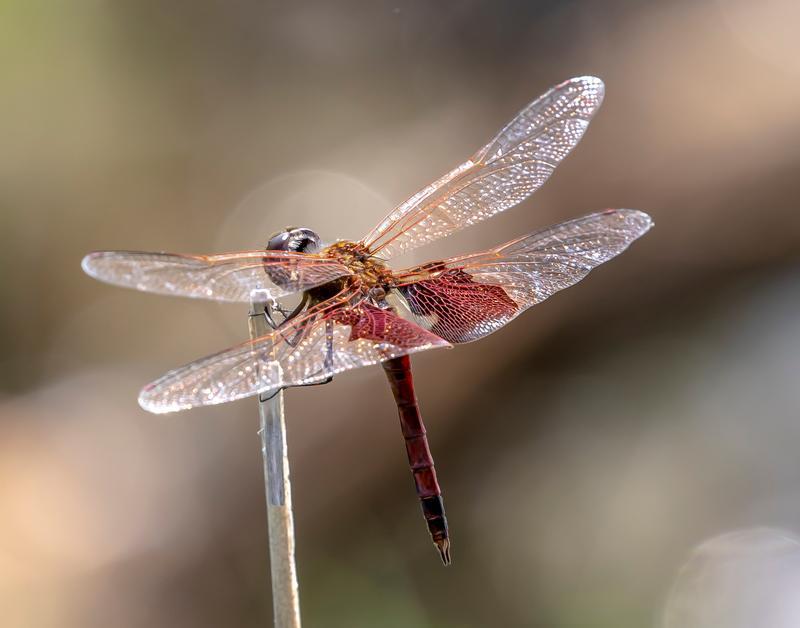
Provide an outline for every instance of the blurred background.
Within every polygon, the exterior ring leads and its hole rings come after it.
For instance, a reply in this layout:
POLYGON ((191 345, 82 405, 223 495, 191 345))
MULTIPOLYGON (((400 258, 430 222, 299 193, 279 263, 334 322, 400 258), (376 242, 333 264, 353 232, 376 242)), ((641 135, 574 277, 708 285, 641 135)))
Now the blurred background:
POLYGON ((327 240, 360 237, 394 205, 473 153, 525 104, 567 77, 592 73, 606 80, 606 102, 581 144, 537 195, 502 216, 397 261, 398 265, 491 246, 552 223, 608 207, 634 207, 653 214, 657 227, 625 254, 481 342, 414 357, 417 385, 451 525, 454 565, 443 569, 429 539, 413 490, 390 391, 377 367, 341 375, 332 384, 286 394, 302 609, 306 626, 377 627, 731 628, 730 616, 754 618, 741 626, 798 626, 798 609, 782 597, 799 579, 800 498, 798 357, 800 353, 800 5, 794 0, 447 2, 82 1, 0 0, 0 277, 4 294, 0 314, 0 610, 3 626, 33 628, 269 626, 271 618, 263 483, 254 400, 166 416, 148 415, 135 402, 140 387, 169 369, 247 338, 246 307, 157 297, 102 285, 82 275, 79 259, 92 249, 134 249, 202 253, 262 247, 271 233, 289 224, 313 227, 327 240))

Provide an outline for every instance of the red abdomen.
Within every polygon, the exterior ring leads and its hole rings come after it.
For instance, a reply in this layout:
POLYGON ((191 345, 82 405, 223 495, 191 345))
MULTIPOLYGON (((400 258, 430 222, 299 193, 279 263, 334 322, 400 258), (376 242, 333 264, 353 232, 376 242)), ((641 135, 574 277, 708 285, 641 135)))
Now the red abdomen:
POLYGON ((402 433, 405 439, 408 459, 414 478, 416 489, 431 536, 439 551, 444 565, 450 564, 449 538, 447 522, 439 485, 414 389, 410 360, 408 356, 401 356, 382 363, 397 404, 402 433))

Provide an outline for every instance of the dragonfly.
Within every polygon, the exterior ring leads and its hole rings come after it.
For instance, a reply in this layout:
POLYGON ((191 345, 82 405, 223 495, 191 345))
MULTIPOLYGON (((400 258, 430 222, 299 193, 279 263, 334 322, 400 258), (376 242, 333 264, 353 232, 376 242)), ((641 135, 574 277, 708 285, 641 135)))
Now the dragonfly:
POLYGON ((395 207, 372 231, 359 241, 340 240, 326 246, 317 233, 306 227, 287 228, 271 236, 264 249, 213 255, 189 255, 127 251, 99 251, 88 254, 82 261, 83 270, 97 280, 142 291, 227 302, 250 302, 256 293, 276 303, 292 294, 301 300, 270 333, 173 370, 143 388, 138 401, 147 412, 165 413, 227 402, 254 395, 270 396, 285 388, 325 383, 341 372, 381 363, 393 392, 416 491, 429 532, 445 566, 451 562, 450 534, 440 487, 414 386, 410 354, 475 341, 497 331, 530 307, 584 278, 592 269, 616 256, 651 228, 653 221, 645 212, 627 209, 608 209, 543 229, 480 252, 443 259, 396 271, 387 264, 392 257, 436 241, 516 205, 540 188, 581 138, 604 97, 604 83, 594 76, 575 77, 555 86, 527 106, 472 157, 395 207))

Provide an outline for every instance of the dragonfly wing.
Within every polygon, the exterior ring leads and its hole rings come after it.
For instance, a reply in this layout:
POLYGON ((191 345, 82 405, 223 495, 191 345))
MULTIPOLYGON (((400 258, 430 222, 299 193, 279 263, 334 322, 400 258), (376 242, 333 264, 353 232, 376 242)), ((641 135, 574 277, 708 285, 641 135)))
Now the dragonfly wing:
POLYGON ((91 253, 82 260, 82 267, 87 274, 104 282, 154 293, 231 302, 249 302, 252 291, 262 291, 267 298, 277 298, 308 289, 351 274, 350 270, 332 259, 301 253, 262 250, 207 256, 200 256, 124 251, 103 251, 91 253))
POLYGON ((581 77, 571 79, 553 88, 525 108, 492 140, 471 158, 397 207, 362 241, 372 252, 386 258, 447 236, 456 231, 490 217, 517 204, 542 186, 559 163, 579 141, 603 99, 604 87, 600 79, 593 77, 581 77))
POLYGON ((321 382, 334 375, 351 369, 374 364, 396 357, 420 351, 450 345, 446 341, 410 321, 366 303, 357 306, 334 308, 260 338, 197 361, 172 371, 143 389, 139 398, 140 405, 150 412, 163 413, 226 402, 260 393, 271 393, 282 387, 306 385, 321 382))
POLYGON ((402 283, 398 286, 419 323, 451 343, 462 343, 478 339, 500 328, 527 308, 539 303, 558 291, 577 283, 594 268, 621 253, 635 240, 649 230, 653 223, 647 214, 634 210, 607 210, 561 224, 512 241, 485 252, 432 263, 397 273, 402 283))

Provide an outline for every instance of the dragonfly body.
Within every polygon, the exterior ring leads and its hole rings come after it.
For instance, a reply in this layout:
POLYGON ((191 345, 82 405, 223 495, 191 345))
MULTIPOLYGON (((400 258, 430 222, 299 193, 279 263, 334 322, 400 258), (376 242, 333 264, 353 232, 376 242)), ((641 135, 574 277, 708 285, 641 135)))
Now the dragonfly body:
POLYGON ((274 332, 175 369, 142 389, 139 404, 148 411, 161 413, 220 403, 290 387, 326 382, 338 373, 364 366, 382 363, 396 400, 409 461, 428 528, 445 564, 450 563, 450 540, 440 490, 414 390, 409 357, 410 353, 477 340, 499 329, 528 308, 582 279, 595 267, 619 254, 653 225, 649 215, 636 210, 610 209, 562 223, 480 252, 436 261, 403 270, 392 270, 387 262, 392 256, 435 241, 515 205, 541 187, 559 163, 579 141, 603 99, 604 85, 595 77, 578 77, 557 85, 522 110, 496 136, 466 161, 392 210, 381 223, 360 241, 340 241, 324 248, 320 237, 308 228, 289 228, 271 237, 266 249, 208 256, 118 251, 96 252, 85 256, 82 265, 87 274, 106 282, 152 292, 232 302, 249 302, 256 291, 264 302, 299 292, 303 299, 274 332))

